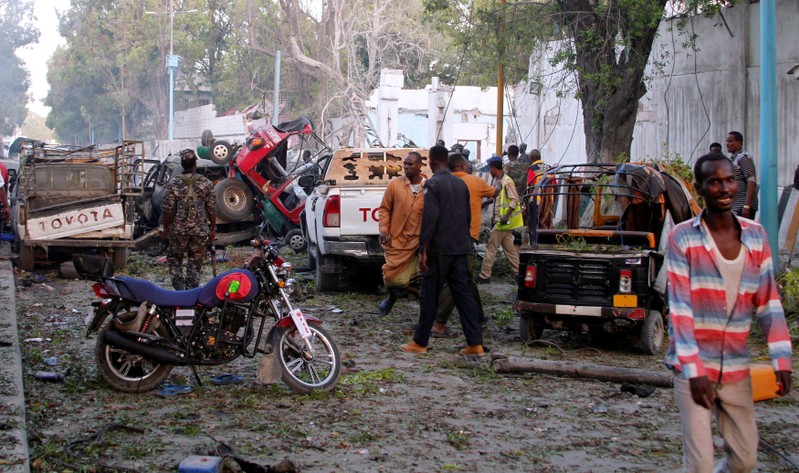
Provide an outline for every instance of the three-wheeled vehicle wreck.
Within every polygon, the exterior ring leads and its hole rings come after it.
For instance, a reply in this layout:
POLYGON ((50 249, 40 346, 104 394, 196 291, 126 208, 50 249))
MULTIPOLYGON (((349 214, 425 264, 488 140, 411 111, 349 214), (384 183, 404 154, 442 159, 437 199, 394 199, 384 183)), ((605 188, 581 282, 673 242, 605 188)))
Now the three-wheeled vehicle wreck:
POLYGON ((666 277, 662 272, 667 236, 673 225, 692 217, 699 209, 683 180, 675 175, 647 165, 626 164, 572 164, 553 167, 533 178, 525 196, 530 243, 522 246, 515 309, 520 318, 519 324, 522 341, 528 343, 541 337, 544 329, 568 330, 585 333, 594 332, 625 335, 634 340, 644 353, 657 354, 663 347, 667 320, 666 277))

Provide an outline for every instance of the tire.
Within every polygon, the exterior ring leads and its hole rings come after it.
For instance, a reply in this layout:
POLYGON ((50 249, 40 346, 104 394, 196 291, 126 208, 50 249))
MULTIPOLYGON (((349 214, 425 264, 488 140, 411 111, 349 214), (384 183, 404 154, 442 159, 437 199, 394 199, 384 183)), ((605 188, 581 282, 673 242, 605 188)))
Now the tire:
POLYGON ((317 263, 316 252, 315 248, 311 248, 309 245, 307 253, 308 255, 308 268, 312 270, 315 270, 317 263))
POLYGON ((523 344, 527 345, 531 342, 542 338, 544 327, 542 321, 535 319, 537 318, 534 314, 528 313, 519 313, 519 334, 523 344))
POLYGON ((646 354, 651 355, 656 355, 660 353, 664 345, 665 333, 664 321, 661 313, 655 310, 650 310, 642 326, 640 336, 640 343, 642 351, 646 354))
POLYGON ((67 261, 59 264, 59 276, 64 279, 75 279, 80 277, 78 274, 72 261, 67 261))
MULTIPOLYGON (((104 333, 109 330, 116 331, 113 320, 109 320, 99 333, 95 351, 98 370, 101 376, 111 387, 122 392, 131 393, 142 393, 156 389, 168 376, 172 369, 172 365, 164 364, 147 360, 140 356, 109 345, 105 342, 104 333)), ((166 327, 162 324, 154 331, 163 336, 166 336, 166 327)))
POLYGON ((115 270, 117 270, 125 267, 127 263, 128 257, 129 249, 124 247, 118 247, 113 250, 112 260, 115 270))
POLYGON ((310 359, 305 342, 300 336, 298 331, 294 325, 280 329, 278 336, 278 352, 283 381, 294 391, 301 394, 305 394, 314 390, 329 391, 335 387, 339 378, 341 369, 341 359, 337 345, 328 332, 319 325, 309 325, 312 335, 310 342, 313 347, 314 353, 310 359))
POLYGON ((210 154, 209 156, 210 160, 217 164, 227 164, 231 159, 233 155, 233 150, 231 144, 226 141, 222 140, 216 140, 211 144, 210 149, 210 154))
POLYGON ((15 262, 18 268, 29 272, 33 271, 35 264, 35 247, 27 246, 19 239, 15 238, 15 251, 17 255, 15 262))
POLYGON ((327 273, 322 271, 325 261, 330 258, 321 255, 317 247, 316 254, 316 270, 315 272, 316 292, 331 292, 339 290, 338 278, 338 274, 334 273, 327 273))
POLYGON ((209 147, 210 146, 214 143, 214 139, 212 131, 208 129, 202 131, 201 138, 201 146, 209 147))
POLYGON ((217 183, 214 188, 217 215, 230 222, 240 221, 251 215, 254 203, 254 199, 251 191, 247 185, 242 181, 234 178, 225 178, 217 183))
POLYGON ((293 229, 288 232, 283 239, 284 243, 291 249, 296 253, 300 253, 304 251, 308 248, 308 243, 300 229, 293 229))

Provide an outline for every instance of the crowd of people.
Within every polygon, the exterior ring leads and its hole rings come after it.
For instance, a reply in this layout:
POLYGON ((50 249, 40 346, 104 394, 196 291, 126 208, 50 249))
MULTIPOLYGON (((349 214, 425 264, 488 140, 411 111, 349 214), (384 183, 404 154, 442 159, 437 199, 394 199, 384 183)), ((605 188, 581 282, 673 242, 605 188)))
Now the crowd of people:
POLYGON ((514 233, 524 226, 524 204, 520 198, 539 173, 547 169, 540 160, 540 152, 534 150, 528 155, 525 146, 510 145, 507 160, 495 155, 487 163, 494 185, 471 173, 472 168, 463 147, 454 146, 449 150, 440 141, 429 150, 428 161, 432 176, 425 176, 421 173, 423 157, 416 151, 409 152, 404 158, 404 174, 389 183, 379 208, 379 241, 384 251, 383 277, 387 295, 378 306, 378 314, 387 315, 402 294, 412 294, 420 300, 420 314, 412 339, 400 347, 405 352, 424 353, 431 337, 451 338, 459 336, 446 325, 453 311, 457 306, 467 346, 460 352, 465 355, 483 356, 487 351, 483 345, 482 330, 485 319, 477 284, 490 282, 492 268, 500 247, 515 272, 519 272, 519 235, 514 233), (480 272, 475 278, 474 269, 475 244, 479 243, 483 209, 493 203, 493 226, 480 272), (530 160, 531 156, 536 158, 535 167, 530 160))
MULTIPOLYGON (((706 205, 701 214, 675 226, 668 239, 666 266, 668 274, 669 348, 664 361, 674 374, 674 397, 680 413, 685 471, 695 472, 727 471, 746 472, 756 468, 758 444, 747 343, 753 317, 757 319, 765 336, 781 397, 791 390, 791 341, 775 282, 773 261, 764 228, 754 221, 758 209, 756 169, 739 132, 733 131, 726 138, 727 157, 721 152, 721 144, 713 142, 708 153, 694 163, 694 186, 706 205), (714 414, 724 443, 724 458, 715 462, 711 421, 714 414)), ((417 151, 408 152, 403 161, 404 174, 389 182, 379 209, 379 241, 385 252, 383 275, 387 295, 377 309, 387 315, 400 295, 406 292, 420 298, 419 316, 411 340, 399 347, 405 353, 426 354, 431 337, 458 337, 446 324, 453 310, 457 307, 466 344, 459 354, 480 357, 488 352, 483 336, 484 315, 477 284, 490 282, 496 255, 501 247, 515 274, 519 271, 519 241, 514 231, 524 227, 525 206, 538 205, 537 225, 549 228, 552 224, 553 205, 545 195, 525 203, 526 188, 537 183, 549 169, 537 149, 527 153, 525 144, 508 146, 506 157, 494 156, 487 163, 494 185, 470 173, 469 163, 462 147, 449 150, 440 142, 428 150, 429 177, 422 174, 423 156, 417 151), (483 207, 493 202, 493 224, 479 275, 473 275, 475 244, 479 241, 483 207)), ((164 238, 170 242, 168 261, 175 289, 196 288, 208 241, 214 238, 213 188, 207 179, 194 175, 196 157, 191 149, 180 152, 185 173, 175 178, 167 188, 164 209, 164 238), (182 271, 184 256, 188 256, 186 272, 182 271)))

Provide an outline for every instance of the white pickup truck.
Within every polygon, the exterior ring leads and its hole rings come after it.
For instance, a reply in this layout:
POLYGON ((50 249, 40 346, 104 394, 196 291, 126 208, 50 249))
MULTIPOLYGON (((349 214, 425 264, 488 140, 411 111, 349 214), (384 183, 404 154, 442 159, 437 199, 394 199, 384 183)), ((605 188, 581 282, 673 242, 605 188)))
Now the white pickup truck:
POLYGON ((321 292, 343 290, 351 280, 350 276, 359 276, 374 283, 381 281, 379 270, 384 262, 383 252, 378 240, 378 210, 389 179, 403 175, 403 159, 408 152, 416 150, 422 154, 424 162, 422 174, 431 175, 427 166, 427 150, 417 150, 409 148, 346 148, 335 152, 320 183, 306 200, 305 213, 305 229, 309 246, 308 252, 310 265, 316 268, 316 289, 321 292))

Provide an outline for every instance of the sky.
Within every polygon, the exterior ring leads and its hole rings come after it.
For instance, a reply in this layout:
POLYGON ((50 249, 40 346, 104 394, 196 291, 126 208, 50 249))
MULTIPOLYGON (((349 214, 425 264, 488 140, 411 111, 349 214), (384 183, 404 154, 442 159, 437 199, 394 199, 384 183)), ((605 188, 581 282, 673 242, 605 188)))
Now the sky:
POLYGON ((34 101, 28 104, 28 109, 45 117, 49 112, 49 107, 45 107, 43 102, 49 90, 49 85, 47 81, 47 62, 55 51, 56 47, 65 43, 64 39, 58 34, 58 18, 56 12, 64 12, 69 6, 69 2, 62 0, 34 0, 34 12, 36 19, 36 25, 40 32, 39 42, 18 50, 17 55, 25 62, 31 78, 31 86, 30 91, 34 101))

